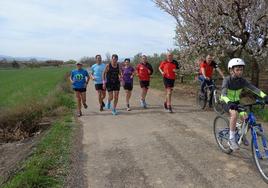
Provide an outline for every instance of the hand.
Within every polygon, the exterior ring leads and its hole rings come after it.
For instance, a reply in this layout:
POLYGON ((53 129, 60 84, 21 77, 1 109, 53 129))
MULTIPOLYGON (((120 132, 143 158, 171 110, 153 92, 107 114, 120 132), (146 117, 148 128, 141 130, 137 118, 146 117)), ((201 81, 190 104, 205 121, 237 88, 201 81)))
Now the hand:
POLYGON ((92 76, 92 80, 95 81, 95 77, 92 76))
POLYGON ((231 110, 238 110, 238 105, 234 103, 233 104, 230 100, 228 103, 228 108, 231 110))
POLYGON ((106 85, 107 84, 103 83, 103 90, 106 90, 106 85))
POLYGON ((265 96, 264 100, 267 105, 268 103, 268 95, 266 96, 265 96))

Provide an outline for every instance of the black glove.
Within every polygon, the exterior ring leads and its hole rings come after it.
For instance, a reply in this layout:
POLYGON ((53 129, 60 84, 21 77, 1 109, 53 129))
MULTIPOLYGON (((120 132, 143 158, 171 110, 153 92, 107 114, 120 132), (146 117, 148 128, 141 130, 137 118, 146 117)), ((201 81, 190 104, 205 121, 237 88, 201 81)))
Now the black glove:
POLYGON ((268 104, 268 96, 267 94, 264 98, 265 103, 268 104))
POLYGON ((230 100, 228 103, 228 108, 232 110, 238 110, 238 105, 234 103, 233 104, 230 100))

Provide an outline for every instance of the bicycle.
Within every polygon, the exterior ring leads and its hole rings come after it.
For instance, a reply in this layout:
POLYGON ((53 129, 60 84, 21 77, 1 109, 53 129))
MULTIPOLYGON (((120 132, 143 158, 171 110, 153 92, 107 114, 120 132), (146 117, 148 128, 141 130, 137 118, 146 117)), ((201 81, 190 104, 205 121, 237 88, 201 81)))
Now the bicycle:
MULTIPOLYGON (((257 168, 265 182, 268 183, 268 148, 267 137, 264 133, 264 130, 261 124, 257 123, 253 112, 252 111, 253 106, 257 106, 258 105, 264 108, 265 104, 263 101, 256 100, 256 102, 252 104, 243 105, 239 105, 239 110, 244 112, 249 111, 247 119, 241 122, 238 121, 236 125, 236 130, 235 137, 238 144, 240 146, 246 136, 249 129, 251 133, 251 148, 254 162, 257 168)), ((229 122, 227 118, 223 116, 219 115, 214 119, 214 135, 217 143, 220 148, 224 153, 231 154, 232 152, 228 144, 229 136, 229 122)))
POLYGON ((218 92, 218 89, 216 85, 215 84, 216 79, 214 79, 211 85, 206 85, 204 88, 204 93, 202 93, 200 88, 197 89, 196 100, 197 106, 201 109, 205 109, 206 106, 208 102, 208 98, 210 102, 211 99, 212 101, 212 106, 214 111, 218 114, 223 114, 224 112, 223 108, 223 104, 220 100, 220 92, 218 92))

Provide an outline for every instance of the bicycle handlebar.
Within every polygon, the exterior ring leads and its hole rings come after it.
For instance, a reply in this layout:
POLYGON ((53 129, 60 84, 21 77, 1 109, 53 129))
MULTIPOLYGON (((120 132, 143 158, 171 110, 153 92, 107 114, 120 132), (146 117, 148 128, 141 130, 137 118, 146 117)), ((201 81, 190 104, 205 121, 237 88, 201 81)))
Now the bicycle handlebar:
POLYGON ((249 108, 249 111, 252 111, 252 107, 255 106, 261 106, 262 110, 264 108, 265 104, 265 102, 257 99, 255 102, 255 103, 248 104, 242 105, 238 105, 238 110, 241 111, 247 111, 247 108, 249 108))

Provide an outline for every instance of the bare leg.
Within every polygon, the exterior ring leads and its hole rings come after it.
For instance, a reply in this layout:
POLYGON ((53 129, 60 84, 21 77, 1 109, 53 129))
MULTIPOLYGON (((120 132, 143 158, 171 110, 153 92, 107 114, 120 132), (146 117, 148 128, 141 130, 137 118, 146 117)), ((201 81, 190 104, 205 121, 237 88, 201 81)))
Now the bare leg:
POLYGON ((113 109, 116 109, 118 101, 119 95, 119 91, 114 91, 114 100, 113 109))

